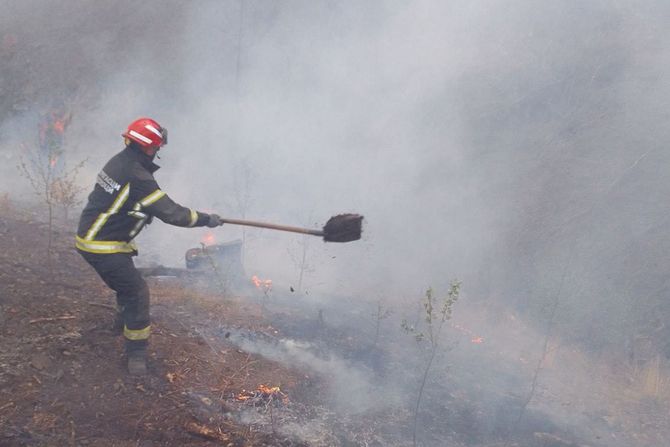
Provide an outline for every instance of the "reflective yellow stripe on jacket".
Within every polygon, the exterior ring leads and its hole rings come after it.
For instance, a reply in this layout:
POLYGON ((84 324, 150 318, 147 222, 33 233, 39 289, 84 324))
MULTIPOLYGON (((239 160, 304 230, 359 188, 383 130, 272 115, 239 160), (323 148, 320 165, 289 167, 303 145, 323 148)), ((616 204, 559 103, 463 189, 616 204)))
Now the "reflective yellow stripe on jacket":
POLYGON ((86 240, 78 236, 76 238, 76 247, 81 250, 86 252, 99 254, 120 253, 130 253, 136 251, 137 248, 134 242, 114 241, 94 241, 86 240))
POLYGON ((146 213, 142 212, 142 208, 151 205, 167 194, 158 189, 156 190, 139 201, 135 203, 132 211, 128 212, 129 215, 138 219, 137 222, 129 234, 130 238, 134 238, 142 229, 146 223, 149 217, 146 213))
POLYGON ((127 200, 129 195, 130 185, 128 182, 120 192, 110 207, 106 212, 100 214, 85 236, 85 241, 93 241, 96 235, 108 220, 111 215, 116 214, 127 200))
POLYGON ((190 210, 190 219, 188 227, 193 227, 197 222, 198 218, 198 214, 195 210, 191 209, 190 210))
POLYGON ((157 189, 157 190, 150 194, 145 197, 138 202, 142 207, 146 207, 154 203, 167 194, 159 189, 157 189))

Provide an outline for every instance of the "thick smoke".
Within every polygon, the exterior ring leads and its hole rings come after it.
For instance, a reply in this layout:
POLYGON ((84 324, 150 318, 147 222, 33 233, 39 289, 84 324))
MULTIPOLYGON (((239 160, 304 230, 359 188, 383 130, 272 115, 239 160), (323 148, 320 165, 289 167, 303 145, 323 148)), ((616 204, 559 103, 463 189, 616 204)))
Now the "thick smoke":
MULTIPOLYGON (((539 4, 531 1, 371 1, 361 2, 163 1, 92 3, 73 1, 0 1, 4 64, 0 69, 2 187, 14 197, 27 197, 27 184, 14 170, 23 145, 34 143, 39 114, 61 101, 72 109, 74 118, 67 134, 68 161, 89 160, 81 181, 89 186, 102 163, 123 146, 119 135, 131 119, 147 114, 170 129, 170 144, 162 151, 157 181, 174 199, 186 205, 222 214, 319 228, 333 214, 356 211, 367 216, 363 241, 339 246, 309 239, 304 287, 313 296, 360 296, 361 308, 378 299, 406 313, 414 311, 414 300, 429 284, 444 291, 452 277, 463 279, 464 299, 483 308, 524 313, 541 335, 549 331, 600 354, 613 348, 619 356, 631 355, 631 340, 653 335, 658 352, 670 352, 663 341, 669 334, 661 318, 668 312, 666 279, 668 195, 670 184, 665 173, 669 90, 667 86, 670 4, 662 1, 570 1, 539 4)), ((298 236, 224 226, 214 234, 220 242, 245 237, 245 269, 287 289, 299 280, 292 256, 304 249, 298 236)), ((156 222, 139 237, 140 263, 181 266, 185 249, 199 245, 204 230, 178 230, 156 222)))
POLYGON ((332 393, 330 397, 340 408, 351 414, 363 413, 379 406, 389 405, 389 399, 380 399, 379 396, 384 396, 384 390, 374 385, 374 381, 371 373, 354 367, 344 360, 332 354, 324 354, 318 347, 309 342, 290 339, 264 340, 256 340, 243 333, 235 333, 230 336, 231 342, 247 352, 257 354, 290 367, 299 367, 312 373, 316 373, 326 378, 332 385, 332 393))

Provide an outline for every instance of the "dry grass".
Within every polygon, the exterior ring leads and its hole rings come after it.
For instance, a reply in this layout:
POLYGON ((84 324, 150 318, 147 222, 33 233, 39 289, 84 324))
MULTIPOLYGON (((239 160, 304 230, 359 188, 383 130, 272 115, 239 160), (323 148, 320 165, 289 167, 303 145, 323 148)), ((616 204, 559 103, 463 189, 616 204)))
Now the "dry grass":
POLYGON ((0 193, 0 213, 7 214, 12 211, 12 204, 11 200, 9 196, 9 193, 5 192, 6 193, 0 193))
POLYGON ((670 400, 670 369, 667 361, 663 359, 659 355, 640 368, 636 368, 633 372, 633 388, 639 393, 641 398, 651 398, 663 401, 670 400))

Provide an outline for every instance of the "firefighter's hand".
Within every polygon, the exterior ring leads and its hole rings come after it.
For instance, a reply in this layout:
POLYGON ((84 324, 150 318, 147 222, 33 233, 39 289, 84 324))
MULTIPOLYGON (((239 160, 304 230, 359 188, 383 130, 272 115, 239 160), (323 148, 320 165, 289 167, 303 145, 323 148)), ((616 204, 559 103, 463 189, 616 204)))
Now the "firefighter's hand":
POLYGON ((223 225, 224 223, 222 219, 219 215, 215 214, 210 214, 209 216, 209 220, 206 226, 212 228, 217 227, 223 225))

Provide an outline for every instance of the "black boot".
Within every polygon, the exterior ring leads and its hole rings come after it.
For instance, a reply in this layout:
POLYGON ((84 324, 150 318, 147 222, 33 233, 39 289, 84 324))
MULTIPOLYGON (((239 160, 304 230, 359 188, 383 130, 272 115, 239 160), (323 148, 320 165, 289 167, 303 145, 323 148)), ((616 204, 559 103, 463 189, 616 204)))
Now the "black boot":
POLYGON ((142 376, 147 374, 147 368, 146 361, 147 355, 146 350, 136 350, 128 353, 127 360, 127 365, 129 374, 135 376, 142 376))
POLYGON ((146 341, 139 342, 135 341, 126 341, 127 365, 129 374, 135 376, 147 375, 147 345, 146 341))

